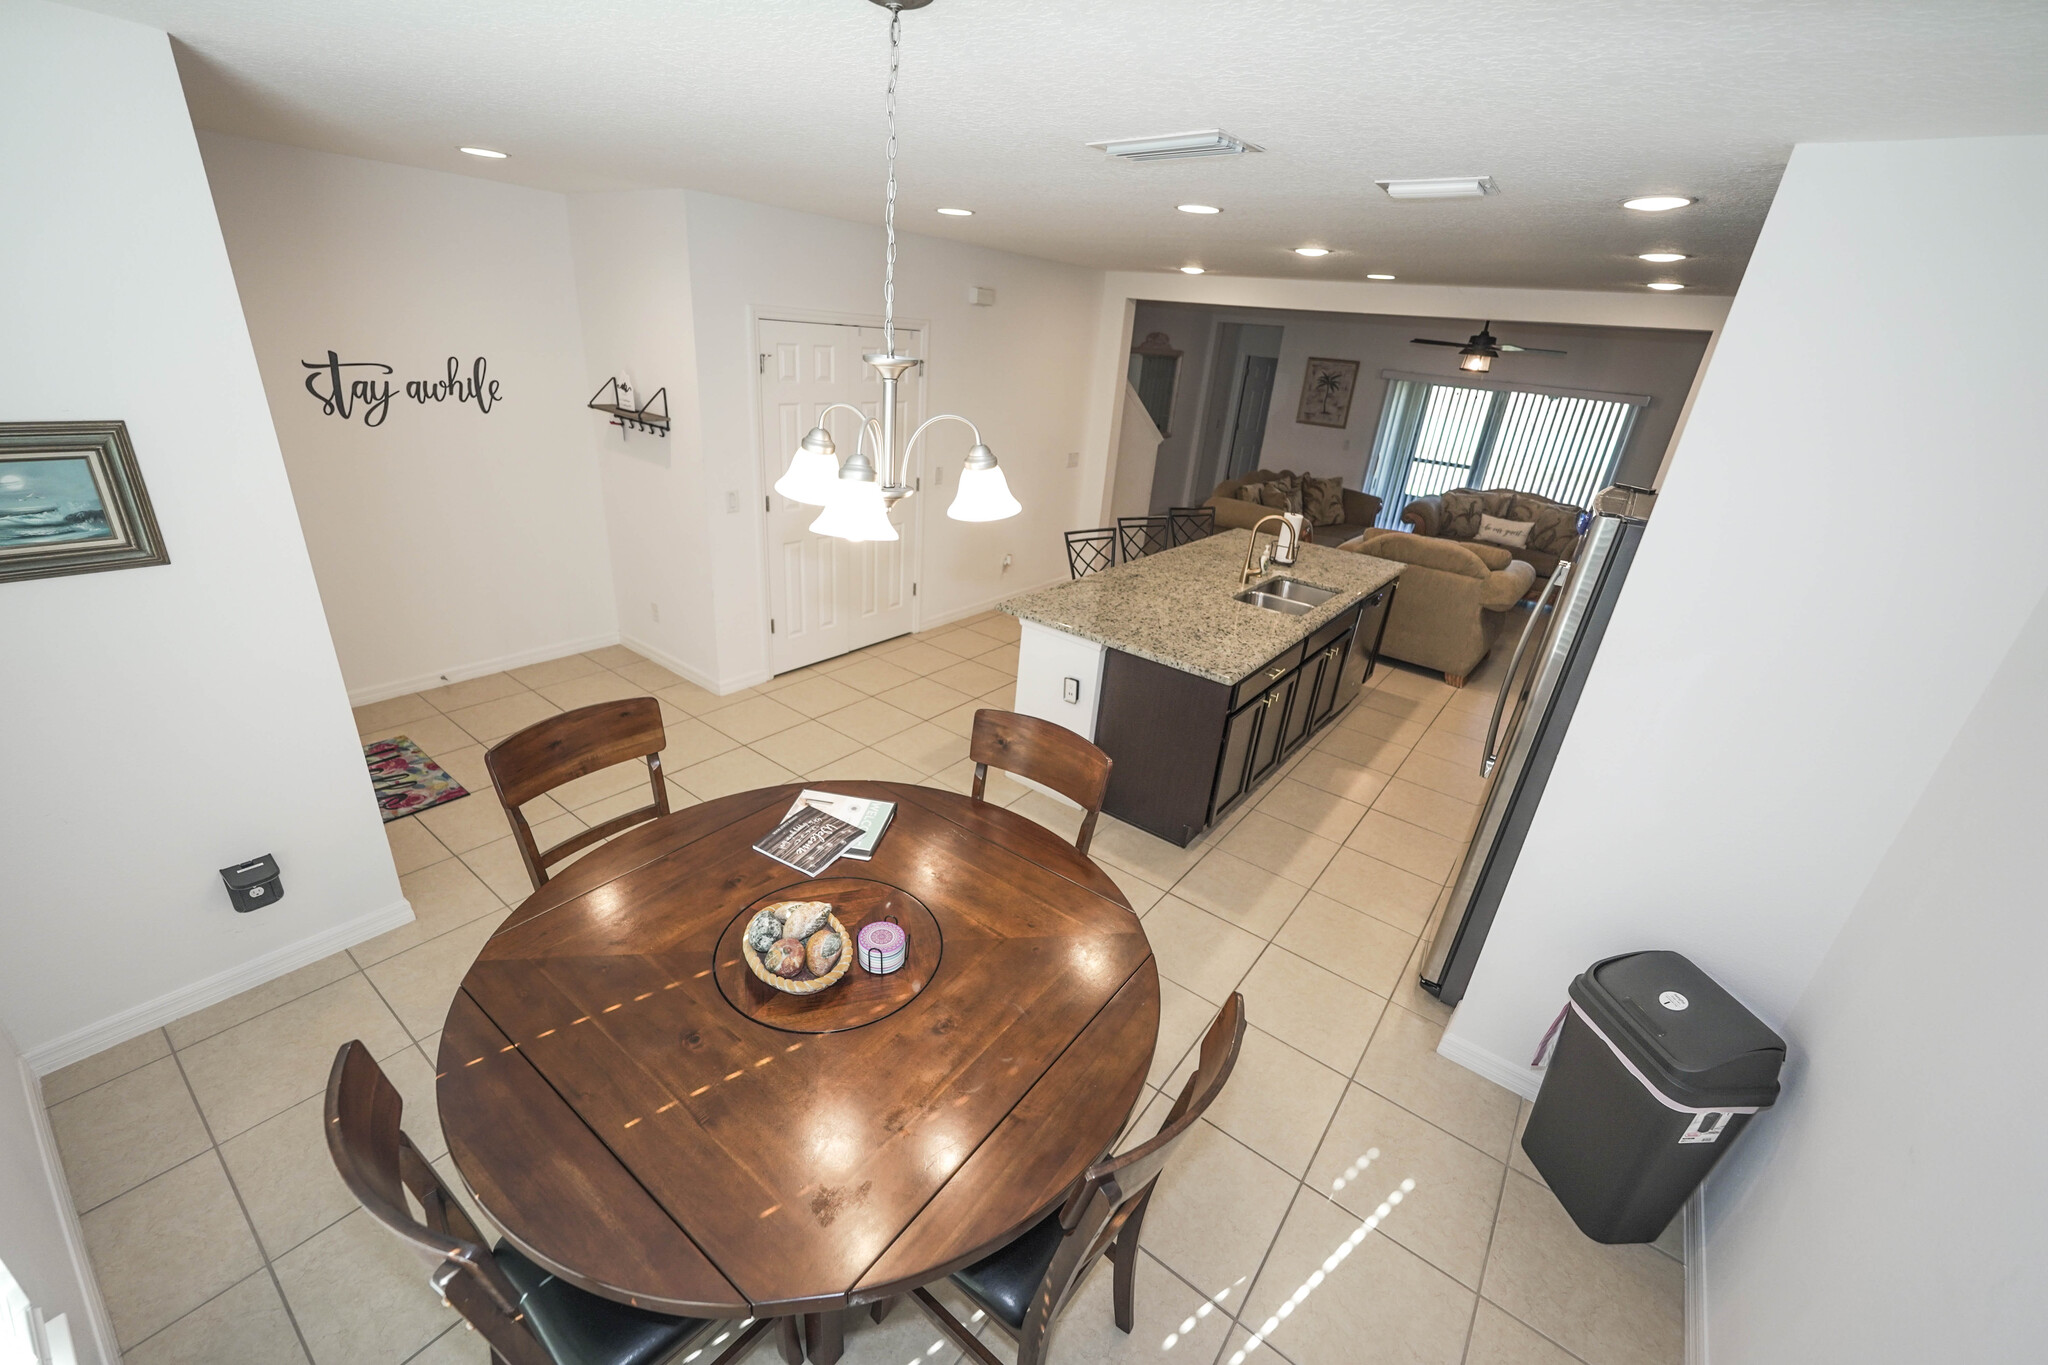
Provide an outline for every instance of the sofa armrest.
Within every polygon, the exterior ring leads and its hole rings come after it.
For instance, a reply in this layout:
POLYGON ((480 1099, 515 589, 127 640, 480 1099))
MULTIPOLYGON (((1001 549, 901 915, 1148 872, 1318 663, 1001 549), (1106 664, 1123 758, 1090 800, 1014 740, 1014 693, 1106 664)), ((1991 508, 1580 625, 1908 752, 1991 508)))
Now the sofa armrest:
POLYGON ((1497 571, 1507 569, 1516 559, 1514 551, 1508 547, 1486 542, 1472 541, 1456 541, 1470 549, 1492 570, 1497 571))
POLYGON ((1417 533, 1424 535, 1435 535, 1445 521, 1441 499, 1432 496, 1409 502, 1401 511, 1401 520, 1416 528, 1417 533))
POLYGON ((1341 495, 1345 524, 1371 526, 1376 522, 1382 507, 1382 502, 1378 497, 1350 489, 1343 489, 1341 495))
POLYGON ((1355 544, 1356 552, 1476 579, 1486 580, 1494 573, 1465 543, 1445 539, 1389 530, 1369 534, 1355 544))
POLYGON ((1253 503, 1233 496, 1212 497, 1204 505, 1215 509, 1215 524, 1219 530, 1232 529, 1252 529, 1257 522, 1273 510, 1260 503, 1253 503))
POLYGON ((1534 583, 1535 571, 1532 565, 1523 560, 1514 560, 1504 569, 1490 575, 1488 581, 1480 588, 1479 605, 1488 610, 1505 611, 1523 598, 1534 583))

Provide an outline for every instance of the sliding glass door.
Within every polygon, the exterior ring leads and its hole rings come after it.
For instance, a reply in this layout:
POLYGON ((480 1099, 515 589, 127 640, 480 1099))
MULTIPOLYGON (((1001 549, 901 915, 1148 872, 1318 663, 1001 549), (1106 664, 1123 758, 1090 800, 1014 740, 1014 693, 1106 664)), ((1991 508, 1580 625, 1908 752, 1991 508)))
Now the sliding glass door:
POLYGON ((1510 488, 1582 507, 1610 480, 1626 443, 1638 407, 1633 402, 1391 378, 1365 490, 1381 498, 1380 526, 1400 527, 1400 512, 1409 502, 1454 488, 1510 488))

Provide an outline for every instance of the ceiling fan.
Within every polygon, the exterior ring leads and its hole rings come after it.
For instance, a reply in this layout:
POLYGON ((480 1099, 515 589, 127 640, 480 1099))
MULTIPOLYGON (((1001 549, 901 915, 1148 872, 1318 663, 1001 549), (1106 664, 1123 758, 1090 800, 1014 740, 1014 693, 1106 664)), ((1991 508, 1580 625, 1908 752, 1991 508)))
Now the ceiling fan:
POLYGON ((1491 334, 1489 319, 1480 331, 1463 344, 1455 341, 1413 338, 1411 343, 1459 348, 1459 369, 1482 374, 1489 370, 1493 361, 1505 352, 1557 355, 1566 355, 1566 351, 1547 348, 1530 348, 1501 343, 1491 334))

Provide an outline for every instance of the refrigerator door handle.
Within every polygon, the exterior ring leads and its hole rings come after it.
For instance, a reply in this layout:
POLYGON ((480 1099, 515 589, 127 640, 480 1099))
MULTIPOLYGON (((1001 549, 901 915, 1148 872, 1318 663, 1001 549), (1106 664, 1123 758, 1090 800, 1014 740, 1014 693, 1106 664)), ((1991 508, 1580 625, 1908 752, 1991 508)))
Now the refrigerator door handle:
POLYGON ((1479 771, 1482 777, 1490 776, 1500 757, 1501 724, 1510 692, 1515 688, 1521 661, 1545 607, 1554 593, 1560 593, 1573 567, 1571 561, 1561 559, 1531 611, 1510 661, 1492 714, 1479 771))

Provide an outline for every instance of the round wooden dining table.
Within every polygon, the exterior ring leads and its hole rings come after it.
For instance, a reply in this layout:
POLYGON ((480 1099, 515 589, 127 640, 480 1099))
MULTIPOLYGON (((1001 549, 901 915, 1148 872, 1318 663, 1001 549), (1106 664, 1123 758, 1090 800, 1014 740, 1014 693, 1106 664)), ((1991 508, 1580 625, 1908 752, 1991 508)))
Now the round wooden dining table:
POLYGON ((841 858, 815 880, 751 847, 783 819, 801 787, 757 789, 688 808, 631 830, 566 867, 506 918, 467 973, 448 1013, 437 1060, 439 1114, 454 1164, 480 1207, 511 1244, 559 1277, 599 1295, 682 1316, 803 1318, 814 1363, 837 1358, 843 1309, 888 1300, 981 1258, 1042 1218, 1119 1135, 1141 1093, 1156 1041, 1160 999, 1156 966, 1139 920, 1111 879, 1070 845, 1021 815, 944 790, 892 783, 832 782, 831 791, 897 802, 895 818, 869 862, 841 858), (872 919, 895 918, 910 939, 902 969, 874 976, 855 963, 838 985, 811 997, 782 994, 751 977, 739 957, 740 932, 756 907, 783 899, 830 901, 850 933, 872 919))

